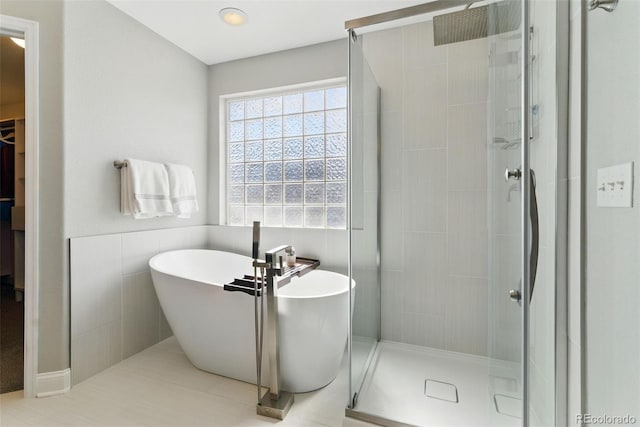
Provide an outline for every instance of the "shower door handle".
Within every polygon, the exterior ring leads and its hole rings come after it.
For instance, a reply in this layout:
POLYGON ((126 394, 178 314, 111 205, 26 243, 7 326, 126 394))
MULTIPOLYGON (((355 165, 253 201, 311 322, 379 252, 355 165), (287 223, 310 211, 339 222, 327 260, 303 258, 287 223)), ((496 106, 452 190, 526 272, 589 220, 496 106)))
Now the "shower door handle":
POLYGON ((534 170, 530 169, 531 188, 530 195, 530 218, 532 230, 532 237, 530 259, 530 279, 529 302, 531 301, 533 294, 537 272, 539 253, 539 236, 540 232, 539 227, 539 216, 536 192, 536 180, 534 170))
MULTIPOLYGON (((529 257, 530 271, 529 302, 531 301, 533 294, 537 272, 537 268, 539 255, 539 215, 537 202, 535 172, 530 168, 531 187, 530 196, 530 210, 529 214, 532 232, 530 259, 529 257)), ((522 297, 520 289, 512 289, 509 292, 509 296, 512 301, 520 303, 522 297)), ((504 175, 507 179, 508 168, 504 175)), ((520 288, 522 281, 520 281, 520 288)))

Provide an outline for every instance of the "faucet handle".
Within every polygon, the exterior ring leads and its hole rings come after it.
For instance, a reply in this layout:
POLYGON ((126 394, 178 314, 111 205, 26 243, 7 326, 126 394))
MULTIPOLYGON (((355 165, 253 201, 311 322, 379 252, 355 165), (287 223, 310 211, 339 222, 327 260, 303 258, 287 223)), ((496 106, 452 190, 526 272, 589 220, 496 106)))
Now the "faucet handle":
POLYGON ((253 224, 253 228, 252 251, 252 257, 254 260, 259 258, 260 235, 260 221, 254 221, 253 224))

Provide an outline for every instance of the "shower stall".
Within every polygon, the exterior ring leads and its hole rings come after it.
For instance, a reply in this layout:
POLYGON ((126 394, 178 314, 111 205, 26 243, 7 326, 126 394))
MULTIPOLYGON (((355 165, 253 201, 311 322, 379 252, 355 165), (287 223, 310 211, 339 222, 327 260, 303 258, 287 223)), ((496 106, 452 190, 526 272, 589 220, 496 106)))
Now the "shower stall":
POLYGON ((549 426, 566 424, 566 271, 566 165, 568 41, 568 1, 506 0, 471 3, 455 0, 442 0, 345 22, 349 34, 350 168, 349 274, 358 284, 350 296, 353 307, 349 337, 350 377, 347 416, 383 425, 494 426, 549 426))

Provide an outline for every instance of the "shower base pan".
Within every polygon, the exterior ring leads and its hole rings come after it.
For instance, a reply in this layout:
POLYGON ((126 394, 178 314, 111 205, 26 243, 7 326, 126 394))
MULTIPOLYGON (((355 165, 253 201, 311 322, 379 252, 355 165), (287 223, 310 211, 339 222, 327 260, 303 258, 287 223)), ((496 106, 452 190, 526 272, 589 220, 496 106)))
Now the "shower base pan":
POLYGON ((494 400, 494 395, 508 396, 511 401, 517 399, 518 389, 516 381, 518 370, 516 365, 508 362, 492 361, 484 357, 392 342, 383 341, 378 346, 354 408, 347 410, 347 416, 382 425, 393 426, 495 426, 514 427, 520 425, 520 420, 512 415, 498 412, 494 400))

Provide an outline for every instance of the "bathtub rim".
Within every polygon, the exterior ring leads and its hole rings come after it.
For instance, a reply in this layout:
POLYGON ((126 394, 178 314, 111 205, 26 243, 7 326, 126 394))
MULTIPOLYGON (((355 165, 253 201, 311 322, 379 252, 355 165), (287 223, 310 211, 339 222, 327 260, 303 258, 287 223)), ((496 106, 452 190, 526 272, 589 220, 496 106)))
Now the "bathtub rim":
MULTIPOLYGON (((166 270, 168 269, 158 267, 158 259, 167 254, 182 252, 211 252, 229 254, 245 258, 252 261, 251 257, 233 252, 214 249, 175 249, 158 253, 149 259, 148 264, 150 269, 159 273, 189 281, 223 288, 225 285, 216 282, 197 279, 174 273, 166 270)), ((344 289, 337 291, 328 293, 307 295, 294 295, 278 294, 277 297, 284 299, 308 299, 327 298, 343 294, 349 292, 349 287, 345 285, 344 289)), ((348 276, 333 271, 325 270, 315 270, 324 274, 336 275, 343 277, 348 280, 348 276)), ((352 277, 351 282, 351 290, 353 291, 356 286, 356 281, 352 277)), ((301 280, 306 274, 301 277, 295 277, 291 280, 301 280)), ((282 288, 287 287, 285 284, 282 288)), ((308 274, 314 273, 310 271, 308 274)))

